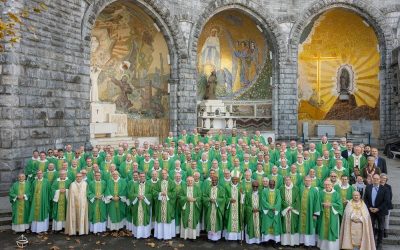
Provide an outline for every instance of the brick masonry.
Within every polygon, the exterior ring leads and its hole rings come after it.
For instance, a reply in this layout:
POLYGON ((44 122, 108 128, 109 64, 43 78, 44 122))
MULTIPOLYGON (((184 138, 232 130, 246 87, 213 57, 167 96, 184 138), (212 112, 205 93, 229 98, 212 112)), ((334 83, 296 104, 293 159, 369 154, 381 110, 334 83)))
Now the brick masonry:
MULTIPOLYGON (((177 132, 183 129, 190 129, 196 126, 196 82, 197 42, 204 24, 215 14, 226 9, 239 9, 253 18, 262 29, 272 47, 274 63, 273 82, 273 127, 279 139, 297 138, 297 60, 298 46, 301 34, 314 17, 331 8, 339 7, 349 9, 361 15, 375 30, 379 40, 382 62, 380 67, 381 93, 380 115, 382 140, 400 136, 400 111, 394 90, 399 88, 397 59, 392 57, 392 53, 400 44, 400 3, 396 0, 236 0, 129 0, 134 2, 149 14, 164 34, 169 48, 171 61, 170 98, 170 107, 171 131, 177 132)), ((90 104, 90 33, 97 16, 104 8, 116 0, 44 0, 49 7, 47 12, 31 15, 27 21, 37 31, 33 32, 21 27, 21 43, 12 48, 8 46, 6 52, 0 55, 0 192, 7 190, 11 182, 22 168, 34 149, 44 150, 50 147, 61 147, 68 143, 78 146, 84 144, 89 138, 90 104)), ((10 10, 17 11, 38 2, 38 0, 26 0, 24 1, 9 1, 2 13, 10 10)))

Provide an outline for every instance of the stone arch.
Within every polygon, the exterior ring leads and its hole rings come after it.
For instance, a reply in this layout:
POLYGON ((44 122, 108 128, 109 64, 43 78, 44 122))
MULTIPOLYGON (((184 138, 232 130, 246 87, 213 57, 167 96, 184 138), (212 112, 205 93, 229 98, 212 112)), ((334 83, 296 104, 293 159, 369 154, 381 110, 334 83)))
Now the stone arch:
MULTIPOLYGON (((171 70, 169 83, 170 87, 170 113, 169 117, 170 121, 170 131, 177 132, 177 121, 178 119, 176 109, 177 111, 177 87, 179 83, 179 63, 180 59, 187 58, 187 52, 184 45, 183 38, 179 30, 177 23, 174 19, 162 0, 132 0, 130 1, 138 6, 153 19, 156 25, 158 26, 164 37, 168 47, 170 59, 170 64, 171 70)), ((87 58, 90 58, 90 46, 91 32, 97 17, 102 11, 105 8, 109 5, 120 0, 101 0, 97 1, 93 1, 87 8, 84 14, 81 25, 81 39, 84 46, 83 50, 87 53, 87 58)))
MULTIPOLYGON (((267 41, 271 46, 271 50, 273 57, 273 65, 272 82, 273 86, 277 86, 280 82, 280 79, 283 77, 280 68, 281 62, 283 62, 287 55, 287 50, 286 45, 287 41, 281 30, 279 24, 272 14, 262 5, 254 1, 248 1, 246 4, 239 0, 217 0, 209 3, 203 12, 199 17, 192 29, 189 44, 188 52, 190 60, 193 64, 193 67, 196 67, 197 59, 198 40, 203 29, 206 24, 212 17, 221 12, 227 10, 238 10, 244 13, 256 22, 266 36, 267 41)), ((278 134, 278 116, 279 110, 278 106, 279 92, 277 87, 273 87, 272 127, 276 134, 278 134)))
POLYGON ((315 1, 307 6, 293 26, 289 35, 288 54, 288 59, 295 68, 293 69, 297 75, 298 69, 298 50, 301 37, 306 28, 316 17, 330 9, 337 8, 341 8, 352 11, 363 18, 368 24, 372 26, 378 39, 381 61, 379 74, 380 86, 380 138, 383 139, 390 134, 390 118, 389 109, 386 105, 388 102, 390 94, 390 89, 387 85, 390 83, 389 74, 389 69, 391 57, 391 52, 393 45, 393 36, 389 26, 385 22, 385 15, 374 5, 364 0, 356 1, 348 0, 344 0, 340 2, 335 2, 315 1))
POLYGON ((210 2, 203 12, 200 16, 192 30, 191 39, 189 43, 189 56, 196 58, 197 48, 197 43, 204 26, 214 15, 225 10, 235 9, 243 12, 253 19, 262 29, 268 36, 272 44, 274 56, 280 58, 286 55, 285 39, 277 20, 269 12, 266 8, 259 4, 251 1, 248 5, 243 4, 241 0, 219 0, 210 2))

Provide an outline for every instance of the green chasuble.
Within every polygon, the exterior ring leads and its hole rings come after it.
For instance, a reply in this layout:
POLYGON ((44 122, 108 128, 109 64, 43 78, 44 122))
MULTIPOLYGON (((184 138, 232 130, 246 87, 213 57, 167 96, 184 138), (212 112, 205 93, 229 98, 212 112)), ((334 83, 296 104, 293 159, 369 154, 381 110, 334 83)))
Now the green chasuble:
POLYGON ((210 185, 204 188, 203 197, 203 201, 205 213, 204 221, 205 225, 206 232, 217 232, 222 231, 223 227, 223 218, 225 210, 225 201, 226 203, 225 194, 225 189, 220 186, 212 186, 210 185), (215 203, 211 202, 211 200, 215 200, 215 203))
POLYGON ((329 170, 327 166, 325 165, 317 166, 317 165, 313 168, 315 171, 315 175, 322 183, 329 175, 329 170))
POLYGON ((48 181, 50 186, 52 186, 53 182, 58 178, 58 172, 54 170, 53 171, 49 171, 49 170, 45 172, 44 173, 44 179, 45 177, 48 181))
POLYGON ((9 194, 9 198, 12 208, 12 224, 14 225, 29 224, 29 211, 31 195, 30 192, 31 185, 30 187, 30 182, 27 181, 21 182, 18 181, 13 184, 10 190, 9 194), (18 199, 18 196, 22 196, 20 195, 24 196, 23 199, 18 199))
POLYGON ((339 169, 335 166, 336 167, 332 168, 331 172, 335 172, 337 176, 337 180, 340 180, 342 176, 346 176, 349 177, 349 173, 348 169, 347 169, 343 167, 340 169, 339 169))
POLYGON ((175 186, 172 181, 164 180, 160 180, 157 184, 156 188, 153 194, 156 200, 155 205, 156 223, 171 223, 171 221, 175 219, 175 210, 174 212, 175 207, 176 197, 175 186), (162 192, 166 193, 166 197, 161 195, 162 192))
POLYGON ((70 184, 71 183, 69 179, 62 180, 58 178, 59 179, 55 180, 51 187, 51 200, 53 203, 52 210, 52 219, 56 221, 65 221, 66 219, 67 198, 67 194, 70 184), (60 189, 66 189, 66 192, 62 193, 61 194, 60 189))
POLYGON ((268 177, 269 180, 274 180, 275 182, 275 186, 277 190, 278 188, 278 191, 283 184, 283 177, 281 175, 277 174, 273 175, 275 174, 270 174, 268 177))
POLYGON ((113 162, 117 167, 118 169, 119 167, 122 163, 123 162, 125 161, 126 157, 126 155, 124 154, 120 155, 118 154, 113 157, 113 162))
POLYGON ((261 200, 262 194, 261 190, 256 192, 252 191, 248 193, 247 193, 245 197, 245 202, 244 204, 245 208, 245 212, 246 234, 248 235, 249 239, 258 238, 262 237, 261 236, 261 200), (254 208, 255 209, 259 210, 256 212, 254 212, 254 208))
POLYGON ((72 167, 72 166, 68 168, 68 178, 71 178, 70 182, 71 180, 71 182, 75 181, 77 173, 79 173, 81 169, 79 168, 81 167, 76 166, 78 167, 72 167))
POLYGON ((157 194, 155 192, 158 185, 160 181, 161 177, 160 174, 156 180, 154 180, 151 178, 147 181, 150 188, 151 193, 152 197, 151 203, 152 215, 152 222, 154 222, 156 217, 155 208, 156 210, 156 205, 155 205, 158 198, 157 194))
POLYGON ((198 143, 202 141, 201 135, 198 132, 197 134, 193 134, 189 136, 189 143, 192 143, 193 145, 197 145, 198 143))
POLYGON ((262 143, 262 145, 266 145, 266 142, 264 137, 260 135, 259 136, 255 135, 254 135, 253 139, 258 142, 262 143))
POLYGON ((110 160, 111 161, 103 161, 100 165, 100 170, 103 172, 109 172, 110 168, 111 168, 111 164, 112 164, 114 163, 110 160))
POLYGON ((37 179, 33 180, 31 191, 32 203, 31 203, 29 220, 30 222, 35 221, 37 221, 42 222, 49 218, 49 213, 50 201, 49 196, 50 186, 47 180, 48 179, 42 178, 41 180, 37 179))
POLYGON ((227 186, 226 190, 227 208, 225 214, 225 223, 226 229, 228 233, 238 233, 242 231, 243 227, 243 213, 242 209, 243 205, 241 202, 242 202, 243 196, 240 191, 240 186, 239 184, 235 185, 231 184, 227 186), (236 202, 231 202, 231 198, 232 199, 236 200, 236 202))
MULTIPOLYGON (((333 157, 330 159, 329 168, 332 169, 337 165, 337 160, 339 160, 334 157, 333 157)), ((347 168, 349 168, 347 160, 345 158, 341 157, 341 158, 338 159, 341 160, 342 160, 342 164, 343 168, 349 169, 347 168)))
POLYGON ((281 234, 281 214, 280 216, 281 208, 281 202, 282 204, 281 196, 279 190, 264 189, 262 192, 261 203, 262 222, 261 231, 263 235, 277 235, 281 234))
POLYGON ((126 183, 124 179, 120 178, 117 180, 112 179, 108 181, 106 192, 106 196, 108 203, 107 207, 108 213, 109 216, 112 223, 119 223, 125 219, 126 215, 126 183), (119 197, 119 200, 115 200, 111 199, 115 196, 119 197))
POLYGON ((319 151, 314 150, 314 151, 309 150, 309 156, 311 161, 315 163, 320 156, 321 155, 317 152, 319 151))
POLYGON ((75 153, 71 151, 72 152, 66 152, 65 151, 64 156, 66 160, 69 164, 70 165, 71 165, 73 158, 74 160, 75 154, 75 153))
POLYGON ((319 217, 318 224, 319 229, 318 230, 319 240, 335 241, 339 239, 340 223, 340 217, 343 212, 343 203, 342 205, 340 194, 333 189, 331 192, 327 192, 324 188, 324 190, 320 191, 321 213, 319 217), (331 207, 327 208, 323 207, 323 203, 327 203, 327 202, 331 203, 331 207))
POLYGON ((210 167, 211 169, 211 161, 205 161, 199 160, 197 164, 197 167, 200 173, 200 174, 202 177, 204 179, 208 178, 210 167))
POLYGON ((232 167, 231 162, 229 161, 221 161, 219 165, 222 172, 226 169, 230 170, 232 167))
POLYGON ((340 192, 341 200, 343 204, 344 207, 346 206, 344 204, 347 204, 348 201, 352 200, 352 196, 354 191, 355 191, 353 187, 353 186, 348 184, 347 186, 340 186, 340 192))
POLYGON ((88 214, 89 222, 93 224, 98 223, 105 222, 107 219, 107 210, 106 205, 104 200, 106 189, 106 182, 103 180, 97 181, 95 180, 89 183, 88 182, 88 187, 87 194, 89 202, 89 210, 88 214))
POLYGON ((301 185, 302 181, 302 177, 297 173, 290 173, 289 175, 294 186, 300 187, 299 186, 301 185))
POLYGON ((308 175, 309 169, 308 163, 307 165, 304 161, 302 163, 296 162, 295 164, 297 167, 297 171, 302 178, 307 175, 308 175))
POLYGON ((313 187, 317 189, 318 190, 319 190, 324 187, 320 187, 323 186, 323 180, 318 179, 315 175, 314 177, 311 177, 311 187, 313 187))
POLYGON ((166 142, 168 146, 171 146, 171 142, 175 142, 175 144, 176 146, 177 138, 173 137, 167 137, 165 140, 165 144, 166 142))
POLYGON ((353 173, 354 169, 357 165, 360 170, 361 171, 367 164, 367 159, 362 154, 358 156, 357 156, 354 154, 349 157, 348 158, 348 164, 350 173, 353 173))
POLYGON ((303 235, 314 235, 316 232, 316 226, 317 220, 312 217, 320 215, 320 205, 319 194, 318 189, 310 187, 301 186, 300 191, 300 207, 299 205, 300 212, 299 221, 300 219, 299 228, 299 233, 303 235))
POLYGON ((151 158, 149 161, 146 161, 145 159, 140 162, 139 169, 140 171, 145 173, 146 174, 153 168, 154 162, 151 158))
POLYGON ((280 189, 282 201, 282 208, 281 206, 282 212, 281 211, 282 216, 282 234, 295 234, 299 232, 298 227, 299 222, 300 200, 299 188, 295 186, 288 187, 284 184, 280 189), (291 210, 290 212, 288 211, 289 207, 291 210))
POLYGON ((202 200, 202 193, 200 188, 196 186, 189 187, 185 185, 182 188, 180 192, 179 203, 179 208, 176 209, 181 210, 181 220, 183 228, 196 229, 197 224, 199 224, 200 220, 202 200), (192 198, 197 199, 193 202, 189 202, 187 199, 192 198))
POLYGON ((126 179, 129 176, 133 169, 133 162, 135 161, 131 160, 130 162, 124 161, 123 161, 119 167, 119 173, 120 173, 122 178, 126 179))
POLYGON ((133 192, 128 194, 130 206, 132 211, 132 223, 136 226, 144 226, 149 225, 151 221, 150 216, 152 197, 152 192, 150 183, 143 182, 145 183, 136 182, 133 186, 133 192), (142 196, 146 197, 142 200, 139 200, 139 196, 142 196))
POLYGON ((264 162, 263 166, 263 170, 266 175, 267 175, 271 174, 272 166, 273 165, 269 162, 264 162))
POLYGON ((321 155, 323 154, 323 151, 328 150, 329 152, 332 148, 332 146, 329 142, 325 143, 320 142, 316 144, 316 148, 317 152, 321 155))
POLYGON ((284 177, 290 175, 290 169, 286 164, 286 167, 284 168, 280 166, 279 165, 278 172, 282 177, 284 177))
MULTIPOLYGON (((36 176, 36 172, 39 170, 40 170, 44 173, 46 172, 48 168, 48 164, 51 163, 46 159, 43 161, 39 160, 35 161, 34 166, 33 172, 34 170, 33 176, 36 176)), ((57 170, 57 168, 54 169, 57 170)))
POLYGON ((252 192, 252 185, 253 179, 248 180, 244 179, 243 179, 241 183, 241 191, 242 189, 247 196, 247 193, 252 192))
POLYGON ((180 200, 179 200, 181 192, 182 189, 185 184, 184 180, 179 183, 175 182, 177 181, 172 181, 173 184, 171 185, 174 185, 175 195, 176 193, 176 198, 174 206, 175 214, 175 218, 176 226, 180 226, 181 214, 181 209, 178 209, 179 207, 180 200))
POLYGON ((170 161, 168 160, 170 159, 162 159, 160 162, 160 168, 164 170, 164 169, 168 171, 171 171, 169 170, 173 169, 174 165, 172 165, 170 161))
POLYGON ((264 171, 258 172, 259 171, 255 171, 252 175, 252 179, 256 180, 257 181, 259 185, 259 189, 263 188, 262 187, 262 181, 265 176, 266 178, 266 173, 265 175, 264 171))
POLYGON ((64 162, 67 162, 65 158, 66 157, 57 157, 55 161, 55 169, 58 171, 60 171, 64 162))
POLYGON ((24 169, 24 172, 28 181, 34 180, 33 179, 33 177, 36 176, 36 172, 34 171, 38 171, 36 169, 36 164, 40 159, 39 157, 37 158, 36 159, 32 157, 33 158, 29 159, 24 169))

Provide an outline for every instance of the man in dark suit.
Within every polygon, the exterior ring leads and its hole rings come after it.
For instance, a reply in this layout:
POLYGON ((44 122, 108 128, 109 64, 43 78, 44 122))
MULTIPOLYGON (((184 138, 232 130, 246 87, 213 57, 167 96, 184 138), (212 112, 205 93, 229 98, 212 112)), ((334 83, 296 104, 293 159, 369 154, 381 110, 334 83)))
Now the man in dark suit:
POLYGON ((381 172, 387 174, 387 169, 386 160, 384 158, 380 157, 379 158, 379 153, 377 148, 372 148, 371 150, 371 154, 374 158, 375 156, 375 165, 380 168, 381 172))
POLYGON ((353 143, 350 141, 349 140, 346 144, 347 149, 342 151, 341 156, 347 160, 348 158, 349 157, 354 153, 353 148, 353 143))
POLYGON ((380 176, 376 173, 373 177, 372 183, 366 187, 364 199, 366 205, 370 213, 372 224, 374 227, 374 235, 377 235, 377 239, 376 244, 377 250, 382 250, 382 242, 384 231, 385 215, 389 214, 388 213, 388 208, 389 204, 388 201, 390 200, 389 193, 385 187, 380 184, 380 176))

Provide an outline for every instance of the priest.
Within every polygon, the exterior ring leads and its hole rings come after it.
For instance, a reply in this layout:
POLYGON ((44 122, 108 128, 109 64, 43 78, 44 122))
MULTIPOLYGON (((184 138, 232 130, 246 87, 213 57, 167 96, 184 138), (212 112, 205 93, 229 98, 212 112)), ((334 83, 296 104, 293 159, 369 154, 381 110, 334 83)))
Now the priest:
POLYGON ((139 182, 136 182, 133 186, 133 192, 128 194, 128 202, 130 203, 132 211, 132 233, 135 238, 146 238, 150 237, 151 231, 151 209, 152 195, 151 184, 146 182, 146 176, 144 172, 139 173, 139 182))
POLYGON ((9 199, 11 204, 12 210, 12 230, 15 232, 23 232, 29 229, 30 225, 29 224, 29 201, 31 196, 30 191, 30 182, 26 181, 26 177, 24 173, 20 173, 18 176, 18 181, 13 184, 10 190, 9 195, 9 199))
POLYGON ((245 195, 245 210, 246 232, 246 244, 261 244, 261 230, 260 232, 261 224, 261 218, 260 214, 261 208, 260 203, 261 205, 261 192, 259 189, 259 184, 256 180, 252 182, 252 191, 245 195))
POLYGON ((227 205, 226 209, 225 220, 225 229, 223 233, 225 240, 241 240, 243 236, 242 234, 243 226, 243 211, 244 195, 243 190, 240 190, 240 185, 238 184, 240 176, 240 172, 235 172, 232 177, 232 181, 226 188, 227 205))
POLYGON ((324 182, 324 190, 320 191, 320 199, 322 211, 318 221, 319 227, 319 231, 318 248, 326 250, 337 250, 340 246, 339 241, 340 221, 340 217, 342 214, 343 207, 340 195, 333 187, 332 183, 329 179, 324 182))
POLYGON ((95 234, 98 234, 106 231, 107 211, 105 201, 106 181, 102 180, 101 176, 101 172, 95 172, 94 175, 94 180, 88 184, 88 190, 89 212, 88 218, 89 220, 89 231, 95 234))
POLYGON ((168 240, 173 238, 176 234, 175 221, 175 210, 174 212, 176 198, 175 187, 174 183, 168 179, 168 172, 165 168, 162 171, 162 180, 157 183, 154 193, 155 199, 155 214, 156 212, 155 218, 156 220, 154 224, 154 237, 158 239, 168 240))
POLYGON ((300 187, 300 203, 299 210, 300 208, 299 223, 299 239, 300 243, 307 247, 314 247, 316 243, 316 230, 317 218, 320 214, 320 205, 318 189, 313 187, 312 186, 312 180, 310 176, 304 176, 304 185, 300 187))
POLYGON ((51 196, 53 204, 52 209, 52 220, 53 218, 52 226, 52 230, 57 232, 63 230, 65 226, 67 207, 67 202, 70 183, 71 183, 67 176, 66 170, 61 170, 58 178, 54 182, 51 188, 51 196))
POLYGON ((289 176, 286 176, 284 180, 285 182, 284 186, 282 186, 280 191, 282 200, 282 227, 281 244, 285 246, 299 246, 299 233, 298 229, 299 219, 299 200, 300 200, 298 187, 294 186, 289 176))
POLYGON ((88 212, 87 189, 87 182, 83 181, 82 174, 78 173, 74 182, 69 186, 67 213, 65 230, 65 234, 70 235, 84 235, 89 233, 88 212))
POLYGON ((120 177, 118 172, 114 171, 112 174, 112 179, 108 181, 107 186, 105 200, 107 205, 108 217, 108 223, 107 227, 113 231, 122 229, 125 225, 126 219, 126 200, 127 202, 126 195, 126 181, 120 177))
POLYGON ((281 226, 281 215, 280 217, 281 209, 281 196, 279 190, 275 189, 275 180, 269 180, 269 188, 263 190, 261 203, 262 213, 262 227, 261 225, 262 239, 263 241, 267 242, 271 240, 276 244, 280 242, 281 226))
POLYGON ((205 187, 204 190, 203 202, 205 211, 205 218, 204 216, 205 223, 205 227, 208 234, 208 239, 215 242, 221 239, 221 234, 223 227, 223 218, 225 210, 225 188, 218 185, 218 179, 215 175, 211 179, 211 185, 205 187))
POLYGON ((180 237, 184 239, 189 239, 193 240, 200 236, 200 220, 202 200, 201 197, 201 189, 197 186, 194 185, 194 177, 188 177, 186 184, 182 188, 180 195, 179 209, 181 209, 181 218, 180 237))
POLYGON ((39 169, 36 174, 36 179, 33 181, 32 186, 31 194, 32 200, 30 209, 30 213, 29 220, 32 223, 31 228, 32 233, 38 233, 47 232, 49 225, 49 206, 50 208, 49 199, 49 195, 50 187, 47 179, 43 178, 43 172, 39 169))

